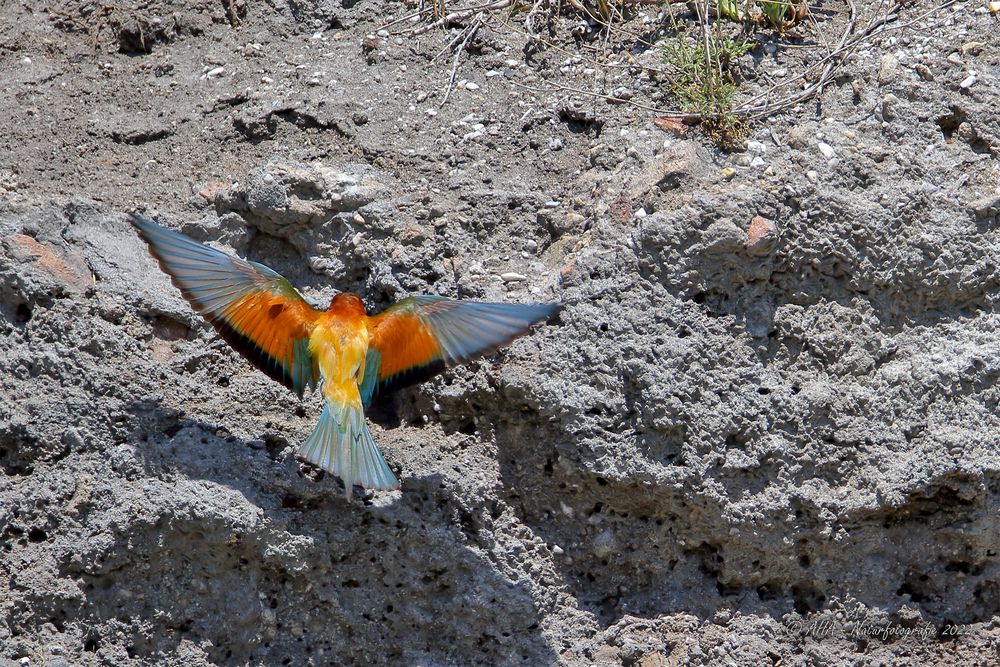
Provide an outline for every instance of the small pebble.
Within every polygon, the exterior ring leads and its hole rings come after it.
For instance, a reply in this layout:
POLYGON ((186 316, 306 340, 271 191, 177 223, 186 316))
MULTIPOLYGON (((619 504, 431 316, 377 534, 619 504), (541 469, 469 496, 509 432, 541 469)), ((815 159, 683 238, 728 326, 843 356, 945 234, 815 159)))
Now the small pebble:
POLYGON ((824 157, 828 159, 832 159, 835 155, 835 151, 832 146, 824 142, 819 142, 818 146, 819 150, 824 157))
POLYGON ((353 216, 353 221, 357 224, 365 224, 366 221, 363 215, 358 212, 355 212, 353 216))
POLYGON ((477 90, 481 87, 479 85, 473 82, 467 82, 465 85, 466 90, 473 91, 477 90))
POLYGON ((887 85, 896 79, 898 75, 900 63, 898 58, 890 52, 881 57, 877 78, 880 85, 887 85))
POLYGON ((899 98, 890 93, 883 97, 882 104, 882 115, 885 120, 891 120, 896 117, 893 108, 900 102, 899 98))
POLYGON ((764 159, 759 156, 757 156, 752 159, 750 166, 753 168, 760 168, 766 164, 764 159))
POLYGON ((506 272, 501 274, 500 273, 500 278, 507 283, 527 281, 527 277, 521 274, 512 272, 506 272))
POLYGON ((219 66, 211 69, 205 73, 204 78, 217 78, 222 76, 225 71, 224 67, 219 66))
MULTIPOLYGON (((30 57, 24 56, 26 57, 22 58, 21 63, 25 65, 31 65, 32 61, 30 57)), ((26 657, 25 660, 27 659, 26 657)))
POLYGON ((806 175, 807 179, 814 184, 818 182, 818 172, 814 170, 807 170, 806 175))
POLYGON ((971 71, 967 77, 960 83, 960 88, 965 89, 969 89, 976 83, 977 79, 977 71, 971 71))
POLYGON ((971 55, 975 56, 981 53, 985 45, 984 43, 976 41, 971 41, 963 44, 960 50, 963 55, 971 55))

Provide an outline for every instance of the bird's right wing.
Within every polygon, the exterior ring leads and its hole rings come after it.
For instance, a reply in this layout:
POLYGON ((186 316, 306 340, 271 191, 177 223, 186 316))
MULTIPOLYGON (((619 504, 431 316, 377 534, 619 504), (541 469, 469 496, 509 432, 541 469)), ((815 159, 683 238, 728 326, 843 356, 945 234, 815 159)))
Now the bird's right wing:
POLYGON ((260 369, 301 396, 306 386, 315 387, 319 377, 318 366, 309 351, 309 338, 320 312, 307 303, 287 280, 264 265, 243 260, 207 246, 133 213, 130 219, 162 268, 196 311, 203 315, 229 344, 260 369))
POLYGON ((558 304, 523 304, 491 303, 453 300, 435 296, 418 296, 405 299, 368 320, 370 340, 361 387, 361 396, 364 404, 369 406, 376 395, 426 380, 447 368, 491 352, 528 331, 531 326, 548 318, 559 310, 558 304))

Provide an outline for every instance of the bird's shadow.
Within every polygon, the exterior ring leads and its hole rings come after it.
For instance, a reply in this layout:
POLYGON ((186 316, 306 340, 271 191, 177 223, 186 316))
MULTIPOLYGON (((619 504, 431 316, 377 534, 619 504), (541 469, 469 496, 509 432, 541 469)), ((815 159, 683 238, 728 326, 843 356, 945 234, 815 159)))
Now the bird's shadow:
POLYGON ((87 604, 97 618, 138 617, 161 626, 156 645, 144 634, 133 638, 136 653, 170 650, 185 638, 209 643, 209 659, 222 664, 263 662, 276 664, 286 657, 335 655, 347 664, 484 663, 553 664, 558 660, 541 634, 541 615, 530 589, 500 572, 487 554, 475 548, 455 517, 467 511, 462 499, 446 492, 439 475, 406 478, 401 492, 362 495, 356 488, 353 501, 346 500, 336 480, 308 464, 297 462, 280 441, 241 439, 214 425, 186 417, 147 399, 132 406, 138 426, 130 439, 148 483, 173 497, 158 497, 150 520, 127 524, 111 549, 90 559, 105 565, 86 577, 87 604), (141 566, 144 580, 160 582, 124 599, 118 592, 141 566))

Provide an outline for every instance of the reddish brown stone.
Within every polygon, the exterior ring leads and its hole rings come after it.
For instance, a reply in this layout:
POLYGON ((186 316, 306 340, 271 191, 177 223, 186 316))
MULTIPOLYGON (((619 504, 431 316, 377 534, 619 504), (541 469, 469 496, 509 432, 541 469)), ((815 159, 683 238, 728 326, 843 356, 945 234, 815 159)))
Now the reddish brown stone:
POLYGON ((747 234, 747 239, 744 246, 754 255, 764 255, 769 253, 775 246, 777 239, 777 228, 774 222, 761 216, 755 216, 751 221, 747 234))
POLYGON ((93 283, 93 276, 83 258, 70 250, 44 243, 24 234, 14 234, 3 239, 8 256, 15 261, 46 273, 56 282, 61 284, 69 291, 81 291, 93 283))

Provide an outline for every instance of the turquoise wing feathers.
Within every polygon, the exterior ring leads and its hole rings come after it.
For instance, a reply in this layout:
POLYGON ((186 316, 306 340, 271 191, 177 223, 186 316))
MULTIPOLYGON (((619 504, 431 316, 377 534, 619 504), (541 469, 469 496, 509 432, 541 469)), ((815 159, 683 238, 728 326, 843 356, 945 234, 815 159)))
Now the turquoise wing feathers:
POLYGON ((361 387, 362 400, 367 406, 379 395, 407 385, 423 381, 447 368, 492 352, 528 331, 530 327, 551 317, 559 310, 559 304, 517 304, 462 301, 433 296, 418 296, 404 299, 378 315, 370 318, 369 328, 371 337, 361 387))

